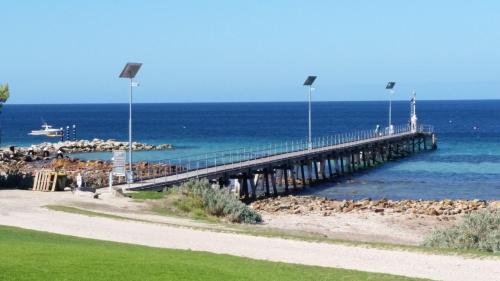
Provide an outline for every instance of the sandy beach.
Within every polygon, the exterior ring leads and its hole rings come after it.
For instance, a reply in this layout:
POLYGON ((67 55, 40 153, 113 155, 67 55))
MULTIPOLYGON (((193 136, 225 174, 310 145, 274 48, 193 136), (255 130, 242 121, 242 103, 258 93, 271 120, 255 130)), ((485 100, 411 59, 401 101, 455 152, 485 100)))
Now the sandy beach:
MULTIPOLYGON (((75 195, 70 192, 58 193, 44 193, 15 190, 0 191, 0 224, 89 238, 160 247, 215 252, 266 260, 353 269, 443 280, 500 280, 500 258, 477 258, 378 248, 327 243, 319 243, 277 238, 264 237, 226 232, 231 228, 186 219, 165 217, 157 215, 148 211, 148 204, 144 202, 135 202, 128 198, 117 198, 106 194, 97 200, 85 195, 75 195), (44 207, 48 205, 72 206, 142 220, 138 221, 96 217, 50 210, 44 207), (402 259, 409 262, 401 263, 402 259)), ((295 222, 290 225, 291 218, 264 215, 265 223, 261 227, 279 227, 283 229, 300 227, 308 231, 323 232, 328 237, 353 238, 355 233, 359 233, 356 239, 371 241, 385 241, 409 244, 417 244, 425 233, 436 224, 416 221, 403 225, 396 219, 378 215, 366 216, 341 215, 325 218, 310 216, 294 217, 295 222)))

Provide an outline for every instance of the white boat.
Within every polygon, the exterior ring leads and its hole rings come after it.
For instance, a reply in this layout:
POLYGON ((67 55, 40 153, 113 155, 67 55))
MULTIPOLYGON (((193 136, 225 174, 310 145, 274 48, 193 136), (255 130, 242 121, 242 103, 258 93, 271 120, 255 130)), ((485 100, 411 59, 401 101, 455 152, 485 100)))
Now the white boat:
POLYGON ((40 136, 60 136, 61 134, 61 129, 58 129, 52 128, 52 126, 46 123, 42 125, 42 128, 44 129, 38 130, 33 130, 29 133, 28 133, 29 135, 40 136))

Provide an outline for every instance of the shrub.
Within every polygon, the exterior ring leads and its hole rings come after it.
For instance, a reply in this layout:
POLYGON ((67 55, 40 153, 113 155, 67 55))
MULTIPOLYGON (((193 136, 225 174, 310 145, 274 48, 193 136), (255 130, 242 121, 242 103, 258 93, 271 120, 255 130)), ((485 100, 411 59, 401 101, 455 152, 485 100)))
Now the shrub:
POLYGON ((11 188, 27 189, 31 188, 33 185, 33 176, 30 174, 26 174, 16 171, 9 171, 8 173, 0 175, 0 189, 13 189, 11 188))
POLYGON ((261 217, 257 212, 250 208, 239 200, 226 189, 213 189, 207 180, 198 181, 193 180, 181 185, 179 189, 184 195, 196 197, 200 199, 206 212, 213 216, 222 217, 226 217, 230 222, 247 223, 257 223, 261 221, 261 217))
POLYGON ((425 240, 423 244, 430 247, 450 248, 461 249, 473 249, 491 252, 500 252, 500 210, 495 211, 484 209, 479 211, 466 215, 460 223, 448 229, 436 230, 429 235, 425 240))

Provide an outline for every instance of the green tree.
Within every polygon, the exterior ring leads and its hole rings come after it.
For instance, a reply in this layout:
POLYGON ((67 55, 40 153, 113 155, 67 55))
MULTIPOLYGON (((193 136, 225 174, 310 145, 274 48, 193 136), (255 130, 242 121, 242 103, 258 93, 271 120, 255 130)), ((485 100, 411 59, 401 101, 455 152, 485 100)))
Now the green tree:
POLYGON ((8 84, 4 84, 6 85, 0 85, 0 106, 7 101, 10 95, 9 88, 8 84))
MULTIPOLYGON (((3 105, 8 99, 10 95, 9 88, 8 84, 1 85, 0 83, 0 114, 2 111, 3 105)), ((0 145, 1 143, 1 132, 1 122, 0 125, 0 145)))

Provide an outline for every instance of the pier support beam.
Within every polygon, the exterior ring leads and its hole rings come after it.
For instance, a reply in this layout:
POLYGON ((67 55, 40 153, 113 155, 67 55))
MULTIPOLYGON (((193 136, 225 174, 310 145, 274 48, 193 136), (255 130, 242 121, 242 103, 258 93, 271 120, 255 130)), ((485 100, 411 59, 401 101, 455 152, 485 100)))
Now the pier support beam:
POLYGON ((293 164, 292 167, 291 173, 293 188, 294 191, 298 190, 297 189, 296 177, 297 173, 297 168, 295 164, 293 164))
POLYGON ((275 171, 271 168, 270 167, 271 174, 270 172, 271 176, 271 181, 273 189, 273 196, 277 196, 278 194, 277 190, 276 183, 275 171))
POLYGON ((321 180, 323 180, 323 182, 326 178, 326 171, 325 160, 324 158, 320 158, 319 167, 321 176, 321 180))
POLYGON ((288 166, 285 166, 285 168, 283 170, 285 185, 285 193, 288 194, 289 192, 288 174, 288 166))
POLYGON ((341 174, 343 175, 345 174, 344 163, 344 157, 342 154, 340 157, 340 162, 341 174))
POLYGON ((308 160, 307 163, 307 169, 308 169, 307 171, 309 183, 309 186, 313 186, 314 185, 313 178, 312 173, 313 175, 313 164, 311 160, 308 160))
POLYGON ((350 154, 350 162, 351 166, 350 164, 351 168, 350 166, 350 172, 353 173, 356 171, 355 166, 355 156, 354 152, 351 151, 350 154))
POLYGON ((244 182, 243 187, 244 190, 243 190, 245 198, 248 199, 249 197, 249 186, 248 188, 249 184, 248 185, 249 181, 249 178, 247 174, 244 174, 243 181, 244 182))
POLYGON ((304 163, 301 162, 300 165, 301 174, 302 188, 305 188, 307 184, 306 181, 306 179, 304 169, 304 163))
POLYGON ((257 186, 255 182, 255 176, 251 172, 250 170, 248 179, 250 182, 251 193, 251 197, 254 201, 256 198, 256 186, 257 186))
POLYGON ((267 168, 265 169, 264 170, 264 174, 265 190, 265 196, 269 197, 270 195, 270 190, 269 177, 269 173, 267 168))
POLYGON ((329 178, 331 179, 333 178, 332 167, 331 156, 328 156, 327 161, 329 173, 329 178))
POLYGON ((334 161, 334 166, 335 174, 338 176, 340 176, 340 172, 339 161, 340 161, 338 156, 336 154, 334 161))
POLYGON ((314 171, 315 181, 319 181, 318 163, 317 160, 313 160, 313 167, 314 171))

